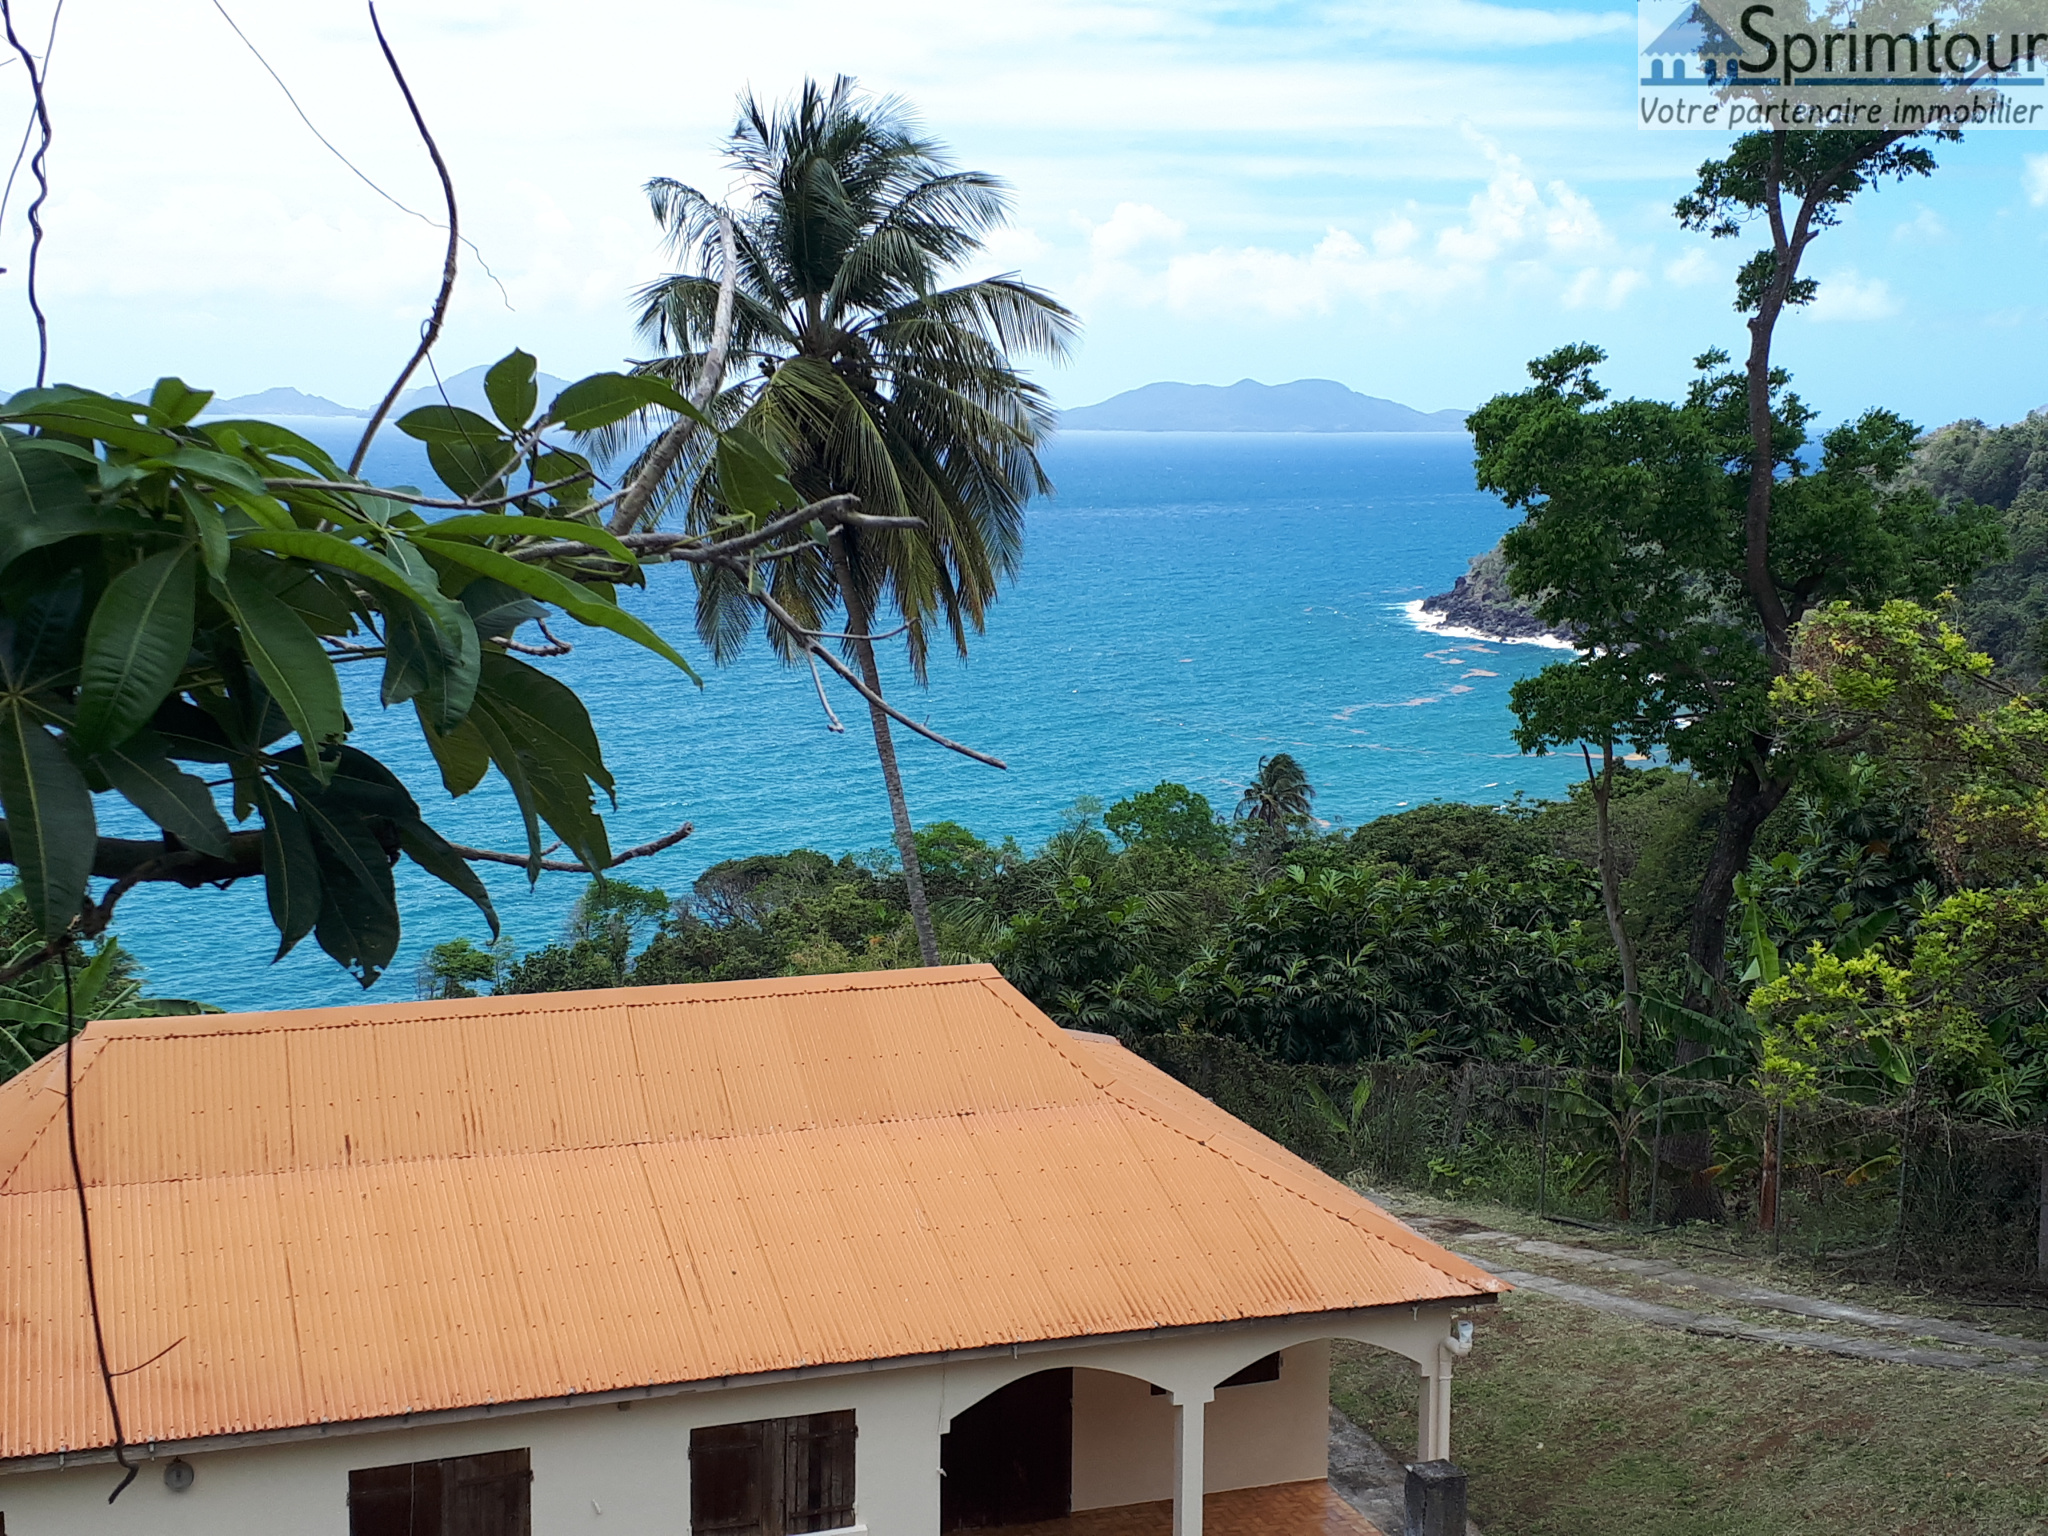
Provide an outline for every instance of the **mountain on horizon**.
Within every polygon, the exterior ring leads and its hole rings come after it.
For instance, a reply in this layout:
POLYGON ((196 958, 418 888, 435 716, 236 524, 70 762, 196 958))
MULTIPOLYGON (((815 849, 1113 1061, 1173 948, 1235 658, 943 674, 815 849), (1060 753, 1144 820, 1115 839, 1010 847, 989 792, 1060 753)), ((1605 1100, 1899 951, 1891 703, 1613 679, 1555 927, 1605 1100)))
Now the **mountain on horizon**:
POLYGON ((1425 413, 1397 402, 1365 395, 1332 380, 1310 379, 1272 386, 1246 379, 1229 386, 1158 382, 1127 391, 1097 404, 1062 411, 1062 426, 1069 431, 1325 432, 1330 433, 1463 432, 1466 413, 1454 409, 1425 413))
MULTIPOLYGON (((369 414, 367 410, 346 406, 316 395, 311 395, 290 387, 274 387, 256 393, 211 401, 205 415, 345 417, 363 418, 369 414)), ((148 392, 130 398, 147 400, 148 392)))
MULTIPOLYGON (((282 416, 368 418, 373 407, 350 407, 292 387, 278 386, 255 393, 210 401, 205 416, 240 415, 264 417, 282 416)), ((447 377, 438 386, 432 379, 401 394, 391 413, 392 421, 421 406, 442 403, 444 389, 447 402, 493 417, 482 383, 490 365, 478 365, 447 377)), ((540 402, 545 404, 569 382, 545 373, 537 373, 536 380, 540 402)), ((124 397, 139 402, 149 400, 152 390, 145 389, 124 397)))

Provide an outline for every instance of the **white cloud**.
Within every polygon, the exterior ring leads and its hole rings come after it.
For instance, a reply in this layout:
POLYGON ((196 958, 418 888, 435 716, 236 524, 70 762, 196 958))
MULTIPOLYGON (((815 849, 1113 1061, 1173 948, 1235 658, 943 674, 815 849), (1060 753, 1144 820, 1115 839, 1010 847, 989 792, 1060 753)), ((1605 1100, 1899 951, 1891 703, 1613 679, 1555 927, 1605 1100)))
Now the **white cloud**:
POLYGON ((1647 286, 1648 278, 1642 271, 1625 267, 1610 271, 1597 267, 1588 267, 1577 273, 1562 294, 1562 302, 1569 308, 1597 308, 1611 310, 1620 308, 1633 293, 1647 286))
POLYGON ((1364 0, 1336 7, 1328 14, 1333 21, 1361 32, 1442 46, 1511 48, 1560 43, 1635 32, 1636 16, 1626 11, 1592 12, 1564 11, 1483 3, 1479 0, 1435 0, 1418 5, 1409 0, 1364 0))
POLYGON ((1945 239, 1949 232, 1947 225, 1934 210, 1923 205, 1918 207, 1914 217, 1900 222, 1893 230, 1892 238, 1896 241, 1915 243, 1924 243, 1945 239))
POLYGON ((1879 278, 1864 279, 1853 269, 1845 269, 1820 279, 1817 298, 1804 311, 1808 318, 1821 322, 1859 322, 1888 318, 1899 311, 1900 304, 1885 281, 1879 278))
POLYGON ((2048 206, 2048 155, 2027 156, 2023 176, 2024 184, 2031 203, 2037 206, 2048 206))
POLYGON ((1590 201, 1561 181, 1550 182, 1547 199, 1523 169, 1521 161, 1482 140, 1478 141, 1495 169, 1485 188, 1470 199, 1465 222, 1443 230, 1436 239, 1439 253, 1454 260, 1486 263, 1510 251, 1532 246, 1563 257, 1584 257, 1598 253, 1610 245, 1610 237, 1590 201))
POLYGON ((1687 288, 1713 281, 1719 274, 1719 269, 1711 256, 1703 248, 1693 247, 1664 266, 1663 275, 1667 284, 1679 288, 1687 288))

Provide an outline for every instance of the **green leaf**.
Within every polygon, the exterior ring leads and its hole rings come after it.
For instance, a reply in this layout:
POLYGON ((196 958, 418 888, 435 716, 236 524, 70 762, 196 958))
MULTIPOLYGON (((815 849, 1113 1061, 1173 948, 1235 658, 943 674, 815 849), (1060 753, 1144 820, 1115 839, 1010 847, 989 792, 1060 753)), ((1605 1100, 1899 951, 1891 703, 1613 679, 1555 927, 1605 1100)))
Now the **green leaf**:
POLYGON ((110 583, 94 609, 85 640, 76 713, 71 733, 85 754, 95 754, 124 741, 145 724, 172 689, 187 660, 193 642, 197 551, 190 545, 148 557, 119 574, 110 583))
POLYGON ((419 866, 471 900, 486 917, 493 939, 501 934, 500 922, 487 890, 468 862, 424 820, 402 825, 398 828, 402 849, 419 866))
POLYGON ((316 941, 327 954, 355 974, 364 987, 372 985, 394 957, 401 935, 395 897, 363 884, 343 871, 322 847, 322 907, 315 929, 316 941))
POLYGON ((584 378, 565 387, 550 405, 547 419, 573 432, 585 432, 611 425, 649 406, 658 406, 685 416, 705 426, 712 426, 710 419, 665 381, 650 375, 603 373, 584 378))
POLYGON ((436 538, 454 538, 520 536, 579 541, 600 549, 629 565, 637 563, 637 557, 610 532, 594 524, 514 514, 476 513, 455 515, 429 524, 426 531, 436 538))
POLYGON ((77 766, 20 695, 0 695, 0 809, 5 809, 13 859, 30 915, 46 940, 62 936, 78 915, 88 884, 97 838, 91 791, 77 766))
POLYGON ((524 427, 531 418, 537 402, 536 359, 522 350, 515 350, 490 368, 484 380, 485 393, 500 423, 509 430, 516 431, 524 427))
MULTIPOLYGON (((311 478, 339 480, 346 479, 345 472, 326 451, 309 440, 273 422, 240 419, 210 422, 200 431, 224 450, 231 452, 240 444, 267 457, 291 460, 311 471, 311 478)), ((294 475, 279 478, 300 478, 294 475)))
MULTIPOLYGON (((238 534, 235 541, 242 547, 265 550, 287 557, 328 565, 375 583, 417 603, 452 641, 460 644, 463 630, 474 631, 459 605, 440 591, 428 566, 414 573, 374 549, 324 531, 301 529, 254 529, 238 534)), ((404 552, 404 539, 395 533, 390 536, 394 556, 404 552)))
POLYGON ((514 466, 511 450, 494 447, 493 443, 471 443, 431 438, 426 444, 428 459, 436 474, 457 496, 465 498, 486 498, 503 494, 506 488, 503 476, 514 466))
POLYGON ((610 629, 672 662, 694 680, 701 681, 687 662, 640 619, 557 574, 478 546, 431 539, 425 529, 415 536, 415 542, 439 555, 556 606, 585 625, 610 629))
POLYGON ((137 405, 73 386, 55 386, 47 389, 19 391, 0 406, 0 421, 16 422, 102 443, 146 457, 176 450, 178 440, 168 433, 136 422, 137 405))
POLYGON ((720 435, 716 456, 720 494, 726 504, 739 512, 764 517, 802 505, 802 499, 788 480, 784 466, 760 440, 744 428, 730 428, 720 435))
POLYGON ((588 779, 610 793, 615 785, 602 757, 601 745, 580 696, 568 686, 546 672, 505 655, 493 653, 484 657, 479 698, 488 698, 499 717, 513 726, 513 738, 528 746, 565 778, 588 779))
POLYGON ((65 457, 29 446, 35 441, 13 431, 0 431, 0 569, 37 547, 82 534, 148 532, 159 526, 136 514, 97 508, 88 499, 86 483, 65 457))
POLYGON ((229 831, 205 782, 178 769, 169 758, 163 739, 143 731, 115 748, 100 752, 92 761, 114 789, 162 829, 198 851, 223 858, 229 854, 229 831))
POLYGON ((264 685, 291 722, 311 758, 316 761, 322 744, 343 738, 348 728, 338 679, 331 659, 300 615, 277 595, 239 558, 232 565, 224 586, 237 620, 243 649, 264 685))
POLYGON ((163 377, 155 385, 149 402, 152 413, 166 425, 183 426, 195 419, 214 396, 212 391, 194 390, 175 377, 163 377))
POLYGON ((477 686, 480 649, 473 630, 466 630, 467 647, 451 646, 442 632, 409 606, 387 611, 384 617, 386 660, 381 696, 385 706, 420 699, 422 718, 438 731, 453 731, 467 715, 477 686))
POLYGON ((423 701, 414 699, 423 735, 437 762, 445 788, 452 797, 461 797, 476 788, 489 770, 491 759, 489 744, 467 717, 462 725, 446 733, 439 732, 431 724, 423 701))
POLYGON ((448 441, 478 445, 504 445, 504 438, 498 426, 478 413, 453 405, 433 404, 410 411, 396 423, 400 431, 423 442, 448 441))
POLYGON ((144 468, 173 468, 220 487, 229 488, 261 500, 271 500, 270 494, 264 486, 261 475, 244 461, 214 450, 183 444, 173 452, 157 455, 141 461, 144 468))
POLYGON ((181 488, 192 532, 198 540, 206 572, 212 579, 219 580, 225 577, 230 551, 227 525, 219 510, 205 498, 181 488))
POLYGON ((264 821, 261 845, 267 904, 282 941, 274 959, 280 959, 314 928, 322 907, 320 870, 312 837, 295 806, 268 780, 257 780, 255 796, 264 821))

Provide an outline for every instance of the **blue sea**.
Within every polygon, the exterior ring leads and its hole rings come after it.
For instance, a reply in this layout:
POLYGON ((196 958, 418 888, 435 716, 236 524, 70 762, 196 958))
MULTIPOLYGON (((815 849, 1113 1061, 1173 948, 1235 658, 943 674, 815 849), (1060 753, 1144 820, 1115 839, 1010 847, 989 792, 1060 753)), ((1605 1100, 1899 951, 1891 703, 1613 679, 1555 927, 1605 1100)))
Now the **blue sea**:
MULTIPOLYGON (((935 656, 928 688, 914 687, 899 653, 883 660, 894 703, 940 732, 1004 759, 1007 771, 974 764, 899 730, 898 749, 915 820, 958 820, 993 842, 1012 835, 1028 848, 1055 830, 1080 796, 1108 802, 1168 779, 1194 786, 1227 813, 1262 756, 1286 750, 1308 769, 1320 818, 1345 826, 1438 798, 1479 802, 1562 793, 1573 764, 1519 755, 1510 736, 1509 686, 1563 654, 1422 630, 1406 606, 1445 588, 1514 521, 1499 501, 1473 489, 1470 442, 1462 435, 1082 434, 1057 439, 1047 457, 1057 494, 1030 507, 1024 567, 965 661, 935 656)), ((611 842, 622 849, 692 822, 688 841, 619 873, 678 895, 711 862, 805 845, 835 854, 887 847, 890 820, 860 699, 828 681, 847 732, 831 732, 806 670, 784 669, 758 641, 735 666, 714 668, 694 638, 690 573, 670 566, 625 601, 698 665, 704 685, 606 632, 569 629, 575 653, 546 663, 587 700, 619 787, 611 842)), ((340 1003, 365 993, 308 940, 278 963, 259 881, 218 892, 143 887, 122 901, 115 930, 145 965, 150 990, 241 1010, 340 1003)), ((456 842, 524 851, 514 804, 493 782, 459 802, 445 795, 408 710, 381 711, 369 665, 349 679, 360 741, 400 770, 434 823, 456 842)), ((412 998, 419 955, 440 939, 489 936, 474 908, 406 863, 399 868, 406 945, 371 998, 412 998)), ((556 939, 584 878, 482 866, 507 932, 522 949, 556 939)), ((382 483, 431 483, 419 446, 387 431, 366 467, 382 483)), ((352 441, 347 421, 288 423, 334 448, 352 441)))

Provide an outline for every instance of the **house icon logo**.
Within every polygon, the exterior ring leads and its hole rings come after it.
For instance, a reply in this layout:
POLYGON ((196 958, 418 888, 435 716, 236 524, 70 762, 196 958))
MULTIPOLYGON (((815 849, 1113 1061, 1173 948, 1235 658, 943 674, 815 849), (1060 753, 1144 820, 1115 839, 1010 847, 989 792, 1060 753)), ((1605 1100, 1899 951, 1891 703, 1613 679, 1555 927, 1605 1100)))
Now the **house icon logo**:
POLYGON ((1742 48, 1702 4, 1685 5, 1678 16, 1640 51, 1645 62, 1640 85, 1664 87, 1677 86, 1716 87, 1735 80, 1742 48))

